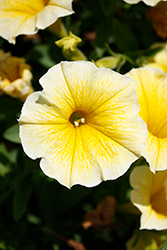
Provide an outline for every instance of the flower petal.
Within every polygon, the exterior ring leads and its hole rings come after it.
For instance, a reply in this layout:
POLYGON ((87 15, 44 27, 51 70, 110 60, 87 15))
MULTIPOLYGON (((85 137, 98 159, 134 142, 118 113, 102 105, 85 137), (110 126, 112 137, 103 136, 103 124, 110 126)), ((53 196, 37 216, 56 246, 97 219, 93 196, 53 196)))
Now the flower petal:
POLYGON ((154 173, 159 170, 163 170, 167 169, 167 138, 162 139, 154 136, 150 133, 149 132, 148 137, 146 143, 146 144, 142 153, 142 154, 150 165, 150 170, 154 173))
POLYGON ((145 139, 147 136, 147 129, 145 124, 142 119, 138 116, 139 109, 138 102, 134 88, 134 82, 129 78, 125 78, 125 77, 110 70, 100 68, 91 81, 95 91, 97 89, 96 93, 92 93, 92 97, 94 95, 95 100, 89 109, 90 109, 92 113, 90 113, 91 118, 92 119, 88 120, 89 125, 93 127, 106 135, 138 156, 140 155, 145 143, 145 139), (101 93, 105 93, 102 96, 101 93))
POLYGON ((166 229, 167 221, 167 205, 165 189, 165 182, 167 178, 167 170, 165 171, 160 171, 155 174, 154 174, 149 170, 148 166, 140 166, 135 168, 134 168, 130 176, 130 184, 135 189, 131 191, 131 200, 134 205, 139 208, 139 209, 142 213, 141 218, 141 225, 140 229, 152 229, 161 230, 166 229))
POLYGON ((21 115, 19 119, 19 123, 22 125, 23 124, 58 124, 63 123, 67 124, 68 120, 67 121, 64 117, 66 114, 64 110, 64 113, 56 106, 50 104, 50 103, 47 99, 42 96, 41 92, 36 92, 34 93, 33 93, 29 96, 28 97, 22 109, 21 115))
POLYGON ((107 136, 100 131, 88 125, 85 125, 80 127, 80 131, 82 138, 82 143, 86 152, 88 152, 89 158, 91 159, 95 159, 96 165, 98 166, 98 170, 101 177, 101 180, 106 180, 115 179, 124 174, 130 166, 131 163, 136 160, 136 156, 124 147, 107 136))
POLYGON ((151 206, 143 209, 143 213, 141 217, 141 225, 140 229, 147 229, 152 230, 154 229, 159 230, 163 230, 167 228, 167 216, 160 214, 151 209, 151 206))
MULTIPOLYGON (((144 3, 150 6, 155 6, 157 3, 161 1, 161 0, 143 0, 144 3)), ((126 2, 130 4, 135 4, 140 2, 142 0, 123 0, 126 2)), ((164 1, 165 1, 167 0, 162 0, 164 1)))
POLYGON ((39 29, 43 29, 49 26, 56 21, 58 17, 69 15, 73 13, 71 8, 71 4, 72 0, 61 1, 57 0, 48 1, 48 3, 42 0, 35 1, 31 0, 23 1, 13 0, 2 0, 0 7, 0 35, 4 38, 8 40, 12 43, 15 43, 15 37, 21 34, 32 34, 36 33, 39 29))
POLYGON ((149 162, 151 170, 154 172, 157 170, 162 170, 167 169, 167 115, 166 117, 167 109, 167 98, 166 100, 167 92, 167 75, 160 70, 155 68, 153 69, 145 67, 146 68, 133 69, 126 75, 132 78, 136 83, 135 88, 138 98, 140 106, 140 110, 139 114, 142 119, 146 122, 149 132, 146 144, 142 154, 147 160, 149 162))
MULTIPOLYGON (((71 63, 69 62, 64 62, 60 64, 61 66, 62 72, 66 81, 66 83, 73 98, 75 105, 75 110, 79 109, 83 107, 89 109, 90 103, 92 103, 92 92, 93 90, 95 92, 91 83, 91 80, 98 69, 95 65, 90 62, 79 61, 71 63)), ((97 88, 96 92, 98 92, 97 88)), ((95 97, 97 96, 93 97, 93 98, 97 98, 95 97)))
POLYGON ((42 77, 41 77, 39 81, 42 86, 44 89, 42 93, 44 94, 42 94, 47 100, 48 98, 49 102, 53 104, 53 106, 57 106, 60 110, 64 111, 69 114, 67 118, 68 120, 70 115, 76 107, 75 104, 71 90, 69 87, 69 85, 64 76, 63 72, 61 68, 61 64, 57 64, 59 65, 54 66, 48 70, 48 72, 42 77))
POLYGON ((130 185, 135 189, 131 191, 131 199, 132 203, 136 206, 142 211, 143 206, 148 206, 150 203, 150 196, 152 185, 152 174, 148 167, 149 166, 142 166, 134 168, 130 175, 130 185))
POLYGON ((52 24, 60 17, 67 16, 67 15, 71 15, 73 12, 71 6, 71 4, 72 0, 55 0, 51 0, 47 6, 37 14, 37 20, 36 27, 39 29, 44 29, 52 24))

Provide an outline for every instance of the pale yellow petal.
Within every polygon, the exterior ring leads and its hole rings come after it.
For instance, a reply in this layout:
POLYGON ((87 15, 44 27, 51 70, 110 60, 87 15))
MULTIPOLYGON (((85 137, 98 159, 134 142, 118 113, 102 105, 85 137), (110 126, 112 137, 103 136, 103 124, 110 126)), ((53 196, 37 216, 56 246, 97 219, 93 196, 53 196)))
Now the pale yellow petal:
POLYGON ((101 180, 104 180, 115 179, 124 174, 130 166, 131 163, 136 159, 135 155, 128 150, 124 147, 110 138, 102 132, 88 125, 84 125, 79 127, 82 138, 82 144, 90 159, 96 162, 96 164, 98 167, 99 175, 101 176, 101 180))
POLYGON ((153 182, 151 190, 151 196, 157 195, 156 194, 161 192, 164 188, 164 185, 166 184, 164 184, 167 178, 167 170, 163 170, 165 171, 157 171, 156 174, 153 174, 153 182))
MULTIPOLYGON (((155 6, 158 2, 162 1, 160 0, 144 0, 143 1, 143 2, 148 5, 151 6, 155 6)), ((130 4, 135 4, 140 2, 141 1, 143 0, 140 0, 123 0, 126 2, 130 4)), ((165 0, 163 0, 163 1, 167 1, 165 0)))
POLYGON ((151 229, 162 230, 167 228, 167 204, 165 188, 165 182, 167 178, 167 170, 165 171, 160 171, 155 174, 154 174, 150 171, 148 166, 140 166, 135 168, 134 168, 130 176, 130 184, 135 189, 131 191, 131 200, 134 205, 140 210, 142 214, 141 217, 141 225, 140 229, 151 229))
POLYGON ((155 173, 155 172, 159 170, 163 170, 167 169, 167 138, 164 138, 162 139, 152 135, 153 134, 149 133, 148 136, 146 144, 142 153, 142 154, 146 159, 150 165, 150 167, 151 171, 155 173))
POLYGON ((49 26, 56 21, 58 17, 69 15, 73 13, 71 5, 72 0, 61 1, 57 0, 51 0, 53 1, 45 0, 40 0, 36 1, 30 0, 23 1, 19 0, 1 0, 0 9, 0 35, 6 39, 10 42, 15 43, 15 37, 21 34, 32 34, 36 33, 39 29, 43 29, 49 26))
POLYGON ((76 106, 73 98, 73 94, 69 86, 69 84, 73 84, 72 83, 68 83, 65 78, 61 67, 61 64, 57 64, 57 65, 50 68, 46 74, 42 77, 41 77, 39 81, 42 86, 44 89, 42 93, 44 93, 42 95, 51 102, 54 106, 58 106, 59 109, 68 114, 68 118, 69 120, 70 115, 76 108, 76 106))
MULTIPOLYGON (((131 86, 127 86, 119 92, 112 96, 106 99, 92 114, 96 114, 88 122, 92 127, 98 130, 115 141, 129 150, 138 156, 140 155, 144 147, 146 140, 147 135, 147 131, 146 126, 142 119, 138 118, 138 112, 139 110, 135 92, 132 84, 131 86)), ((109 93, 113 92, 111 90, 109 93)), ((106 93, 105 97, 108 94, 106 93)))
POLYGON ((142 0, 123 0, 126 2, 130 4, 135 4, 140 2, 142 0))
POLYGON ((152 68, 161 68, 159 69, 163 70, 164 73, 167 73, 167 65, 158 64, 157 62, 149 62, 151 63, 147 63, 145 66, 152 68))
POLYGON ((152 68, 143 67, 145 68, 133 69, 126 75, 132 78, 136 82, 135 89, 136 90, 140 106, 140 110, 139 115, 145 122, 147 126, 149 132, 146 145, 142 153, 142 155, 146 158, 150 165, 151 170, 154 172, 157 170, 162 170, 167 169, 167 108, 167 75, 160 70, 155 68, 151 69, 152 68))
MULTIPOLYGON (((144 3, 150 6, 154 6, 162 0, 159 0, 143 0, 144 3)), ((163 1, 167 1, 165 0, 163 0, 163 1)))
POLYGON ((48 6, 44 7, 46 8, 42 10, 38 13, 37 14, 37 18, 36 27, 39 29, 44 29, 52 24, 60 17, 67 16, 67 15, 71 15, 73 12, 71 8, 71 4, 72 0, 61 1, 55 0, 54 1, 50 1, 48 6), (64 1, 64 5, 63 3, 64 1))
POLYGON ((35 16, 23 15, 16 15, 16 17, 8 17, 10 16, 5 14, 5 17, 2 16, 0 11, 0 36, 7 40, 11 43, 15 43, 15 37, 22 34, 33 34, 37 32, 37 30, 35 26, 35 20, 36 20, 35 16))
POLYGON ((131 191, 131 199, 132 203, 138 207, 142 212, 141 207, 146 206, 148 206, 150 202, 150 196, 153 180, 153 175, 148 166, 142 166, 134 168, 130 175, 130 185, 135 189, 131 191))
POLYGON ((96 98, 96 96, 93 97, 92 92, 92 91, 100 94, 98 89, 95 89, 93 85, 92 87, 91 81, 94 75, 98 68, 93 64, 90 62, 78 61, 73 63, 67 62, 63 62, 60 64, 62 72, 66 81, 66 83, 73 98, 73 100, 75 104, 75 109, 81 109, 83 108, 89 110, 89 108, 92 102, 92 98, 96 98))
POLYGON ((141 225, 140 229, 147 229, 151 230, 155 229, 158 230, 162 230, 167 229, 167 216, 162 214, 160 214, 156 212, 149 206, 150 207, 145 207, 142 212, 143 212, 141 216, 141 225))
POLYGON ((69 121, 64 118, 67 116, 67 115, 65 110, 62 111, 59 107, 53 105, 46 99, 42 96, 41 92, 37 92, 33 93, 29 96, 24 104, 22 109, 20 119, 19 117, 19 122, 21 125, 24 124, 45 124, 66 123, 69 121))

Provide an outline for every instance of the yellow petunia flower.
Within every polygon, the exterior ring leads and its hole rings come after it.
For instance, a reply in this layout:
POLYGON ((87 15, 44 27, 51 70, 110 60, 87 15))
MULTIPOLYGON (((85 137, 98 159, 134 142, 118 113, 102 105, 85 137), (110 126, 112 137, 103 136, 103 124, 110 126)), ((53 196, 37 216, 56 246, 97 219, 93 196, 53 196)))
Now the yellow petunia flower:
POLYGON ((153 230, 151 229, 162 230, 167 229, 167 170, 163 171, 158 171, 155 175, 151 172, 148 166, 141 166, 134 168, 130 176, 130 184, 135 189, 131 191, 131 200, 134 205, 142 212, 141 219, 141 224, 140 229, 148 229, 153 230))
POLYGON ((148 131, 148 136, 147 141, 142 154, 148 162, 150 166, 151 171, 155 173, 158 170, 163 170, 167 169, 167 75, 161 70, 157 68, 149 68, 145 67, 143 68, 133 69, 126 75, 132 78, 136 82, 135 89, 136 90, 140 106, 139 116, 144 120, 147 125, 148 131))
POLYGON ((24 1, 20 0, 0 0, 0 36, 7 40, 11 43, 15 43, 15 37, 22 34, 32 34, 36 33, 40 29, 44 29, 52 24, 60 17, 69 15, 73 13, 71 5, 72 0, 33 0, 28 0, 24 1))
POLYGON ((147 64, 145 66, 152 68, 159 68, 163 70, 165 74, 166 72, 167 74, 167 44, 159 43, 160 44, 156 44, 152 47, 155 48, 159 46, 161 46, 164 48, 159 52, 154 55, 154 56, 149 59, 147 64))
POLYGON ((136 94, 134 90, 134 82, 129 78, 105 68, 97 68, 93 63, 85 61, 78 61, 74 62, 63 62, 51 68, 40 80, 43 90, 32 94, 27 99, 23 107, 19 121, 20 125, 20 136, 24 150, 28 156, 34 159, 42 157, 40 165, 44 173, 48 176, 56 179, 62 184, 68 187, 78 184, 84 185, 90 187, 97 185, 103 180, 108 180, 117 178, 126 172, 132 162, 136 160, 141 154, 146 140, 147 134, 146 126, 142 119, 138 116, 139 108, 136 94))
MULTIPOLYGON (((123 0, 126 2, 130 4, 135 4, 141 2, 139 1, 143 1, 146 5, 152 6, 155 6, 158 2, 163 1, 161 0, 123 0)), ((163 0, 164 1, 167 1, 167 0, 163 0)))
POLYGON ((139 231, 135 231, 133 235, 128 241, 126 244, 126 250, 157 250, 161 246, 163 242, 162 242, 160 234, 157 231, 157 233, 146 230, 143 230, 139 231))
POLYGON ((0 95, 5 94, 6 94, 12 97, 20 99, 20 100, 24 102, 28 95, 29 95, 34 91, 32 86, 31 83, 32 75, 30 69, 30 65, 26 64, 24 58, 13 57, 10 53, 6 53, 2 50, 0 50, 0 95))

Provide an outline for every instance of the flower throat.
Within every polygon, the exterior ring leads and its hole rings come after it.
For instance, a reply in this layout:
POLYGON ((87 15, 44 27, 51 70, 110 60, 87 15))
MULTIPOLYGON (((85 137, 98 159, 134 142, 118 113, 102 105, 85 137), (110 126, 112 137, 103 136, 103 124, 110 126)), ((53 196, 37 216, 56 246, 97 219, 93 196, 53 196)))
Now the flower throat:
POLYGON ((80 127, 79 126, 84 124, 86 123, 85 116, 86 115, 85 112, 81 111, 82 110, 78 110, 74 112, 73 112, 70 117, 69 120, 71 123, 72 124, 76 127, 80 127))

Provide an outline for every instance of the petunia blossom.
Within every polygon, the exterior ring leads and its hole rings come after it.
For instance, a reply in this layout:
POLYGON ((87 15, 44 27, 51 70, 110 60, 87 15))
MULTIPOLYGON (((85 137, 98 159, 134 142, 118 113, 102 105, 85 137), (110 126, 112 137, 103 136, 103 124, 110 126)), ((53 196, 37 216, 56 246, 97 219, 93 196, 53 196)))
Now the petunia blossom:
POLYGON ((10 52, 6 53, 2 50, 0 50, 0 95, 6 94, 12 97, 20 99, 21 101, 25 101, 25 100, 29 94, 30 95, 34 90, 31 84, 32 74, 30 70, 30 66, 29 65, 25 63, 25 59, 17 57, 11 56, 10 52))
MULTIPOLYGON (((153 6, 154 6, 161 1, 163 0, 124 0, 126 2, 130 4, 135 4, 141 2, 139 1, 143 1, 146 5, 153 6)), ((167 1, 167 0, 164 0, 162 1, 167 1)))
POLYGON ((140 156, 147 138, 147 130, 146 125, 138 115, 139 107, 137 97, 134 88, 134 81, 127 77, 105 68, 97 68, 93 63, 85 61, 78 61, 74 62, 62 62, 52 67, 40 80, 43 90, 35 93, 29 96, 24 104, 19 121, 20 125, 20 136, 24 150, 28 156, 34 159, 42 157, 40 164, 41 168, 46 175, 56 179, 62 184, 68 187, 77 184, 84 185, 90 187, 97 185, 103 180, 115 179, 125 173, 130 166, 130 164, 140 156))
POLYGON ((148 131, 148 136, 147 141, 142 154, 150 165, 151 171, 155 173, 158 170, 163 170, 167 169, 167 75, 161 70, 157 68, 151 68, 145 67, 143 68, 133 69, 128 73, 126 75, 132 78, 136 82, 135 87, 139 102, 140 106, 140 110, 139 115, 144 120, 147 125, 148 131))
POLYGON ((142 212, 141 219, 141 224, 140 229, 148 229, 153 230, 151 229, 162 230, 167 229, 167 170, 163 171, 158 171, 155 175, 151 172, 148 166, 141 166, 134 168, 130 176, 130 183, 134 190, 131 191, 131 200, 134 205, 142 212))
POLYGON ((158 44, 153 44, 152 48, 161 47, 162 47, 162 50, 155 54, 155 55, 148 59, 148 62, 144 65, 151 68, 159 68, 163 70, 165 74, 166 72, 167 74, 167 44, 163 43, 156 43, 158 44))
POLYGON ((20 0, 0 0, 0 36, 7 40, 11 43, 15 43, 15 37, 22 34, 32 34, 36 33, 40 29, 44 29, 52 24, 60 17, 69 15, 73 13, 71 4, 72 0, 33 0, 28 0, 24 1, 20 0))
POLYGON ((159 249, 163 242, 162 241, 161 236, 158 232, 154 232, 147 230, 135 230, 133 235, 128 241, 126 244, 126 250, 147 250, 145 249, 155 250, 159 249))

